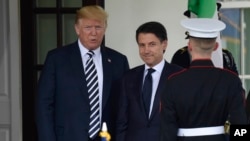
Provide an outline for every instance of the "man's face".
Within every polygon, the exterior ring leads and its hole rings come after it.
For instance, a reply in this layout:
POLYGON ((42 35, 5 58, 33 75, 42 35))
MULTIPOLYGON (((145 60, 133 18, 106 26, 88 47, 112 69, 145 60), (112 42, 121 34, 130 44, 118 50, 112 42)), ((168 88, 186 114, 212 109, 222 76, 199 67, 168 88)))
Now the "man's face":
POLYGON ((138 35, 138 39, 139 53, 141 58, 148 66, 152 67, 158 64, 163 58, 164 51, 165 51, 167 46, 167 42, 166 40, 162 42, 153 34, 151 33, 141 33, 138 35))
POLYGON ((93 50, 99 47, 101 44, 105 33, 106 27, 105 21, 101 21, 92 19, 79 19, 77 23, 75 25, 75 30, 81 42, 87 49, 92 50, 93 50))

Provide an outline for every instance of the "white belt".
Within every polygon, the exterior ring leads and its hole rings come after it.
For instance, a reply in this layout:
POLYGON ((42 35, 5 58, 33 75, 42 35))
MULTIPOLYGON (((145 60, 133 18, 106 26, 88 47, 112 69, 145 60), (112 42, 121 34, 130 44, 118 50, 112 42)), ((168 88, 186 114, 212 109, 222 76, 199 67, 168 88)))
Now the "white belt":
POLYGON ((179 128, 178 131, 177 136, 199 136, 212 135, 223 134, 225 133, 224 128, 224 126, 212 126, 214 127, 209 127, 193 128, 179 128))

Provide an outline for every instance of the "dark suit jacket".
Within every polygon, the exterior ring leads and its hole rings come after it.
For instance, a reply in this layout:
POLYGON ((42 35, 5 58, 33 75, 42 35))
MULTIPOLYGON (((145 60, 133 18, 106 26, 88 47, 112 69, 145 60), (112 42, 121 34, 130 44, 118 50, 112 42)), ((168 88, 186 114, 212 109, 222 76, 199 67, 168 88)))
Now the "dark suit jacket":
POLYGON ((246 104, 246 111, 249 125, 250 123, 250 90, 247 95, 246 104))
POLYGON ((117 141, 159 141, 160 116, 159 111, 160 113, 160 94, 161 94, 168 76, 175 72, 182 70, 178 65, 172 65, 166 62, 165 63, 161 76, 155 97, 150 119, 148 121, 148 116, 147 116, 143 105, 141 92, 143 79, 144 69, 144 65, 139 66, 133 69, 126 73, 122 80, 121 91, 121 96, 119 102, 119 107, 117 123, 116 137, 117 141))
MULTIPOLYGON (((55 49, 49 52, 47 56, 43 70, 40 77, 36 105, 36 117, 39 141, 88 141, 89 116, 90 112, 89 102, 83 65, 78 43, 76 42, 67 46, 55 49)), ((102 115, 102 121, 107 122, 109 132, 113 133, 114 127, 114 118, 115 112, 113 111, 115 106, 116 97, 115 93, 110 92, 114 90, 112 86, 114 86, 124 73, 125 71, 129 69, 127 58, 123 55, 109 48, 102 46, 101 48, 103 71, 103 78, 102 115)))

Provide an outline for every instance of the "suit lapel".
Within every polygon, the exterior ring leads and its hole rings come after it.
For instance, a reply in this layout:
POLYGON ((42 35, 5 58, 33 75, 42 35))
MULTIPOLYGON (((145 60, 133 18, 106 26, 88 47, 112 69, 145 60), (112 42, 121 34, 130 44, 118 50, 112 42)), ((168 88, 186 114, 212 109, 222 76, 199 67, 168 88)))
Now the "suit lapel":
POLYGON ((135 77, 136 78, 131 80, 133 80, 133 83, 131 83, 135 85, 133 87, 134 91, 133 89, 133 95, 134 93, 138 101, 138 103, 140 106, 140 110, 143 111, 144 115, 145 115, 145 119, 148 120, 148 116, 146 110, 144 106, 143 98, 142 95, 143 95, 142 92, 143 83, 144 75, 145 65, 142 65, 136 70, 136 74, 134 75, 135 77))
POLYGON ((84 69, 83 65, 80 50, 77 42, 75 42, 72 46, 71 54, 70 59, 70 63, 72 67, 72 69, 75 79, 79 85, 79 86, 81 93, 88 97, 87 92, 87 90, 84 70, 83 67, 84 69))
POLYGON ((139 67, 137 71, 137 74, 135 75, 136 77, 135 81, 133 82, 135 85, 135 93, 137 96, 140 107, 141 111, 143 111, 144 114, 147 119, 148 119, 148 116, 144 106, 144 104, 142 96, 142 91, 144 75, 145 65, 143 65, 139 67))
POLYGON ((108 99, 110 93, 110 89, 108 89, 106 88, 111 88, 112 82, 112 68, 113 68, 112 64, 112 60, 103 47, 101 47, 102 60, 103 66, 103 93, 102 98, 103 100, 102 105, 102 109, 104 108, 108 99))

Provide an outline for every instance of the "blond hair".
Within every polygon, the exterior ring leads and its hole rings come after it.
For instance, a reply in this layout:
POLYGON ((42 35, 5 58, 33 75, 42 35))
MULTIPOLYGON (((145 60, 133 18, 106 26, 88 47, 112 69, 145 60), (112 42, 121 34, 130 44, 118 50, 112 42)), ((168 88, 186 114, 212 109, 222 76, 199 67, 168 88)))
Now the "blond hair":
POLYGON ((78 10, 77 10, 76 14, 75 23, 77 23, 79 19, 86 18, 86 19, 90 19, 99 20, 105 22, 106 25, 107 23, 108 15, 106 11, 101 7, 97 5, 88 5, 90 6, 85 6, 78 10))

